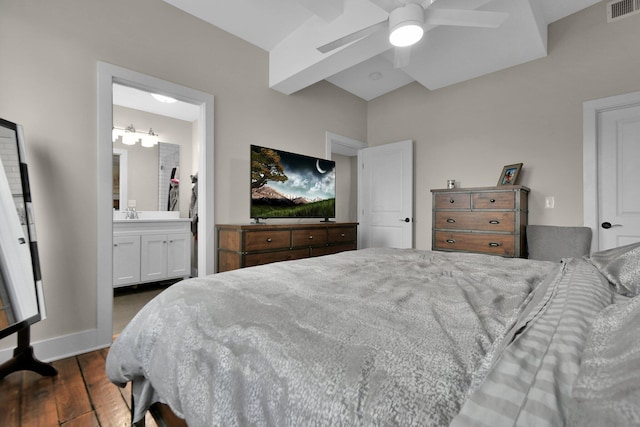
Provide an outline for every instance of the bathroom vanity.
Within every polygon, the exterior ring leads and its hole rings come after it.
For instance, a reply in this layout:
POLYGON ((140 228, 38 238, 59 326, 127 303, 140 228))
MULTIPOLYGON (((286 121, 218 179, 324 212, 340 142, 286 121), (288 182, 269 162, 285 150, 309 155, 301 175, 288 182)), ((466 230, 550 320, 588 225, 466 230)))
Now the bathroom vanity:
POLYGON ((189 277, 191 268, 191 244, 190 219, 146 219, 113 219, 113 288, 117 287, 176 278, 189 277))

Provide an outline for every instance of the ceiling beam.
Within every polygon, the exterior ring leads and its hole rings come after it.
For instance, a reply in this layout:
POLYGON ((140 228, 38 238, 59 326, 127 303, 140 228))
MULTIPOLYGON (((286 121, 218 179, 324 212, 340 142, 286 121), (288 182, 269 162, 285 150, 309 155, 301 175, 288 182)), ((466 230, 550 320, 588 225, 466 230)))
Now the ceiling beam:
POLYGON ((343 13, 344 7, 344 0, 297 0, 299 4, 321 18, 326 22, 330 22, 338 18, 343 13))
POLYGON ((391 48, 386 29, 327 53, 318 52, 317 48, 351 33, 387 19, 387 13, 366 0, 353 0, 345 3, 345 10, 337 19, 328 23, 316 16, 312 17, 269 52, 269 84, 271 88, 287 94, 291 94, 382 53, 391 48))

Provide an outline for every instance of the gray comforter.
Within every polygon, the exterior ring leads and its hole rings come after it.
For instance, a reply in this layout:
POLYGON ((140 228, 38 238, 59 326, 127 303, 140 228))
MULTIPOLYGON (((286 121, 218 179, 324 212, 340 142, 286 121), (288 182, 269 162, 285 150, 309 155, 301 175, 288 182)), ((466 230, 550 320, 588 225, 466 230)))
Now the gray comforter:
POLYGON ((457 414, 471 384, 480 382, 506 332, 513 326, 535 287, 558 273, 559 264, 481 255, 393 249, 368 249, 309 259, 272 264, 187 280, 172 286, 149 303, 132 321, 113 344, 107 359, 107 373, 112 382, 122 385, 131 380, 136 403, 135 420, 139 420, 153 401, 166 403, 192 427, 218 425, 361 425, 444 426, 457 414))

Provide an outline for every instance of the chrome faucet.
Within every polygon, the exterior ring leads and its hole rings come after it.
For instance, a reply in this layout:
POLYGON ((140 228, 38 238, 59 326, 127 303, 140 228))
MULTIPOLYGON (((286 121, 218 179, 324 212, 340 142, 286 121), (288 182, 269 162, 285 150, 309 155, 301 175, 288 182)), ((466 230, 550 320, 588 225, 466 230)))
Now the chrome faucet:
POLYGON ((125 219, 137 219, 139 218, 138 213, 135 208, 130 207, 126 209, 125 214, 125 219))

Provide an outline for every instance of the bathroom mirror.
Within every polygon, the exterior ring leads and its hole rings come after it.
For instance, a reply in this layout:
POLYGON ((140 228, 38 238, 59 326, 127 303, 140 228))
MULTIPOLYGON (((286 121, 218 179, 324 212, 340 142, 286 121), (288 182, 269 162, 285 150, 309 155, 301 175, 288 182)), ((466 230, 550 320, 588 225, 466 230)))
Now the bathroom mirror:
POLYGON ((0 339, 14 332, 27 327, 45 317, 38 253, 27 169, 24 156, 23 135, 21 126, 0 118, 0 213, 2 217, 0 224, 0 339))
POLYGON ((113 144, 113 209, 118 210, 126 210, 130 201, 134 201, 136 210, 141 211, 157 211, 180 210, 179 198, 177 196, 179 185, 180 146, 176 144, 159 142, 155 147, 143 147, 138 144, 131 146, 126 146, 118 139, 113 144))

